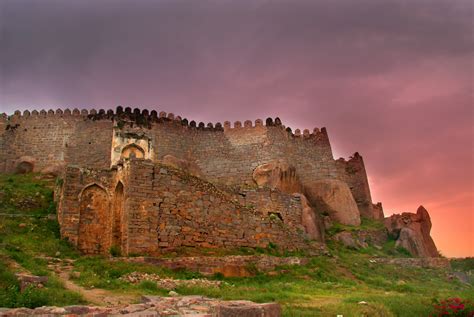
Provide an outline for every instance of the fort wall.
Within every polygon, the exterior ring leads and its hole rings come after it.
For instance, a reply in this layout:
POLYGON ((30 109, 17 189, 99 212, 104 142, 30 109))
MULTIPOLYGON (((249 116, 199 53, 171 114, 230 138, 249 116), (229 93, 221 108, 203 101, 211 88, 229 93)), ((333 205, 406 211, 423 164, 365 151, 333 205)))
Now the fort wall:
POLYGON ((59 220, 61 225, 61 233, 82 251, 89 254, 102 253, 114 244, 114 221, 117 217, 117 186, 123 186, 123 208, 116 231, 120 233, 119 241, 121 250, 127 254, 158 254, 181 247, 189 246, 230 248, 245 247, 266 247, 270 242, 289 250, 309 248, 308 237, 302 224, 302 204, 299 197, 264 189, 253 190, 236 193, 222 190, 199 178, 194 177, 175 169, 143 159, 132 159, 113 170, 95 170, 72 167, 67 168, 61 196, 59 220), (96 223, 88 222, 91 214, 95 214, 96 223), (90 237, 84 236, 85 231, 90 237))
MULTIPOLYGON (((120 244, 121 249, 128 253, 160 253, 163 249, 189 245, 215 246, 242 245, 251 246, 264 245, 272 241, 303 240, 292 233, 282 238, 281 228, 274 230, 274 224, 253 218, 243 206, 255 206, 265 219, 270 211, 295 230, 301 227, 301 202, 297 202, 298 198, 257 188, 252 175, 256 167, 275 160, 284 160, 295 169, 297 178, 305 188, 310 188, 313 181, 331 179, 340 180, 348 184, 362 216, 377 219, 383 217, 382 206, 372 204, 364 163, 358 154, 349 160, 334 160, 326 128, 293 132, 276 119, 208 124, 194 122, 169 113, 118 107, 117 111, 89 110, 26 111, 22 114, 18 112, 8 118, 0 117, 0 172, 14 172, 24 158, 34 159, 34 171, 40 171, 52 164, 62 162, 67 166, 64 193, 61 210, 64 226, 63 233, 88 253, 100 253, 114 244, 120 244), (88 223, 87 217, 81 220, 79 210, 86 208, 78 200, 88 183, 101 182, 86 192, 88 199, 96 198, 98 209, 106 200, 111 203, 107 210, 103 225, 113 230, 105 234, 115 236, 120 231, 120 239, 111 240, 98 247, 88 243, 93 240, 76 241, 81 223, 88 223), (243 193, 214 204, 210 193, 196 188, 196 183, 181 182, 179 175, 161 173, 155 168, 165 156, 169 156, 188 161, 200 168, 201 179, 222 188, 228 186, 243 193), (123 187, 123 206, 119 208, 114 202, 119 179, 123 187), (208 227, 207 221, 225 223, 229 226, 217 235, 214 227, 208 227), (132 156, 145 159, 138 165, 124 163, 132 156), (106 219, 116 219, 114 213, 126 214, 118 225, 106 219), (185 209, 191 211, 192 219, 178 213, 185 209), (126 224, 127 228, 117 229, 121 224, 126 224), (247 224, 242 229, 242 220, 247 224), (199 232, 204 227, 207 233, 199 232), (244 229, 250 231, 242 235, 244 229)), ((95 232, 93 227, 87 232, 95 232)))
POLYGON ((108 168, 119 159, 121 148, 142 138, 151 144, 147 147, 154 152, 146 158, 161 160, 165 155, 169 155, 195 162, 201 169, 206 178, 211 181, 229 185, 253 185, 252 172, 257 166, 275 159, 285 159, 296 167, 303 182, 321 178, 342 178, 333 159, 330 143, 325 129, 315 129, 311 134, 308 129, 302 133, 298 129, 293 133, 284 127, 279 120, 268 119, 265 123, 261 120, 221 124, 209 124, 190 122, 170 114, 135 110, 119 108, 116 112, 100 110, 65 110, 16 113, 7 120, 2 120, 3 127, 0 142, 3 142, 0 158, 4 164, 0 167, 2 172, 14 172, 16 164, 21 157, 27 156, 35 159, 35 171, 39 171, 48 165, 58 161, 63 161, 68 164, 94 168, 108 168))

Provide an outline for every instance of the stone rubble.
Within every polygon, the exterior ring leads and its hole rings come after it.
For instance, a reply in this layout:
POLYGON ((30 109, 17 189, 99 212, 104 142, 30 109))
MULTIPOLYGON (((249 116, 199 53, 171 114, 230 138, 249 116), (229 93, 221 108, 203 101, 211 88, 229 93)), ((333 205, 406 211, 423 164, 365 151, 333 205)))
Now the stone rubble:
POLYGON ((105 307, 83 306, 78 305, 62 307, 39 307, 34 309, 22 308, 18 308, 10 309, 0 308, 0 317, 21 316, 66 316, 70 317, 87 316, 106 316, 163 317, 167 316, 180 317, 281 317, 281 306, 277 303, 256 303, 244 300, 226 301, 199 296, 183 296, 171 297, 149 296, 142 296, 142 303, 118 307, 105 307))
POLYGON ((216 280, 198 279, 180 280, 169 278, 163 278, 156 274, 151 274, 139 272, 133 272, 129 274, 121 277, 120 280, 134 284, 137 284, 143 281, 149 281, 156 282, 157 286, 164 289, 168 290, 172 290, 176 288, 181 286, 192 287, 203 287, 207 288, 211 287, 218 288, 222 285, 228 283, 221 281, 216 280))
MULTIPOLYGON (((267 255, 233 255, 231 256, 191 256, 171 258, 144 257, 116 258, 111 259, 114 261, 124 261, 134 263, 145 263, 167 268, 173 270, 184 269, 199 273, 205 276, 211 276, 215 274, 221 274, 226 277, 243 277, 252 276, 254 272, 250 271, 248 266, 254 266, 259 272, 265 272, 274 270, 277 266, 298 265, 306 265, 310 259, 303 257, 279 257, 267 255)), ((323 249, 321 249, 320 253, 324 253, 323 249)))
POLYGON ((37 276, 24 273, 18 273, 16 274, 15 274, 20 284, 20 291, 22 292, 29 287, 39 288, 43 288, 45 283, 49 280, 47 276, 37 276))

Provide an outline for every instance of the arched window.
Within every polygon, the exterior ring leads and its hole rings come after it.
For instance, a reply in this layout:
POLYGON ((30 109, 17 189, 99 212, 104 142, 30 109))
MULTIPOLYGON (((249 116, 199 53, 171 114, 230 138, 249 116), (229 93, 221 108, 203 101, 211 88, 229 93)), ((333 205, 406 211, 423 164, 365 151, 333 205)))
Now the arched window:
POLYGON ((144 150, 139 146, 135 144, 130 144, 126 146, 122 149, 121 159, 127 159, 132 157, 139 158, 144 158, 145 154, 144 150))

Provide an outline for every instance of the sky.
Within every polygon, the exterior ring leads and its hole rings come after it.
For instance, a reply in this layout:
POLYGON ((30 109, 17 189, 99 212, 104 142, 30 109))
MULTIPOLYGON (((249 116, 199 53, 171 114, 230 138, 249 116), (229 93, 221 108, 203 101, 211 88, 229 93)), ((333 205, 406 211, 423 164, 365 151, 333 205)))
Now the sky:
POLYGON ((425 206, 433 219, 432 235, 440 251, 447 256, 474 256, 474 208, 473 19, 472 1, 457 0, 400 0, 396 1, 368 0, 291 0, 279 1, 243 0, 156 1, 88 0, 75 1, 55 0, 0 0, 0 112, 11 114, 14 110, 72 108, 114 109, 119 105, 167 111, 196 121, 219 122, 274 117, 279 116, 285 125, 295 129, 327 127, 335 158, 348 157, 357 151, 364 157, 374 202, 381 201, 386 215, 403 212, 415 212, 419 205, 425 206))

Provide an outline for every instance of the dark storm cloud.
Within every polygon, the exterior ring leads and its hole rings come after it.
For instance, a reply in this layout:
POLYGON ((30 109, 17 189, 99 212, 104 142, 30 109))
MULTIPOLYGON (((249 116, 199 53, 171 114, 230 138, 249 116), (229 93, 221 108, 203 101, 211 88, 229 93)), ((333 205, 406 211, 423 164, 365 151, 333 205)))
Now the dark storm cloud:
POLYGON ((0 4, 0 110, 9 113, 16 109, 35 108, 79 107, 114 108, 117 104, 153 107, 203 121, 245 120, 279 115, 292 128, 328 127, 336 158, 360 151, 364 156, 372 184, 374 199, 384 201, 387 212, 415 210, 419 203, 425 203, 433 216, 435 239, 448 254, 474 254, 472 243, 473 141, 472 59, 473 53, 472 4, 468 1, 366 1, 98 1, 2 0, 0 4), (468 219, 459 226, 448 218, 449 213, 468 219), (466 241, 466 235, 471 235, 470 246, 454 247, 456 241, 466 241))

